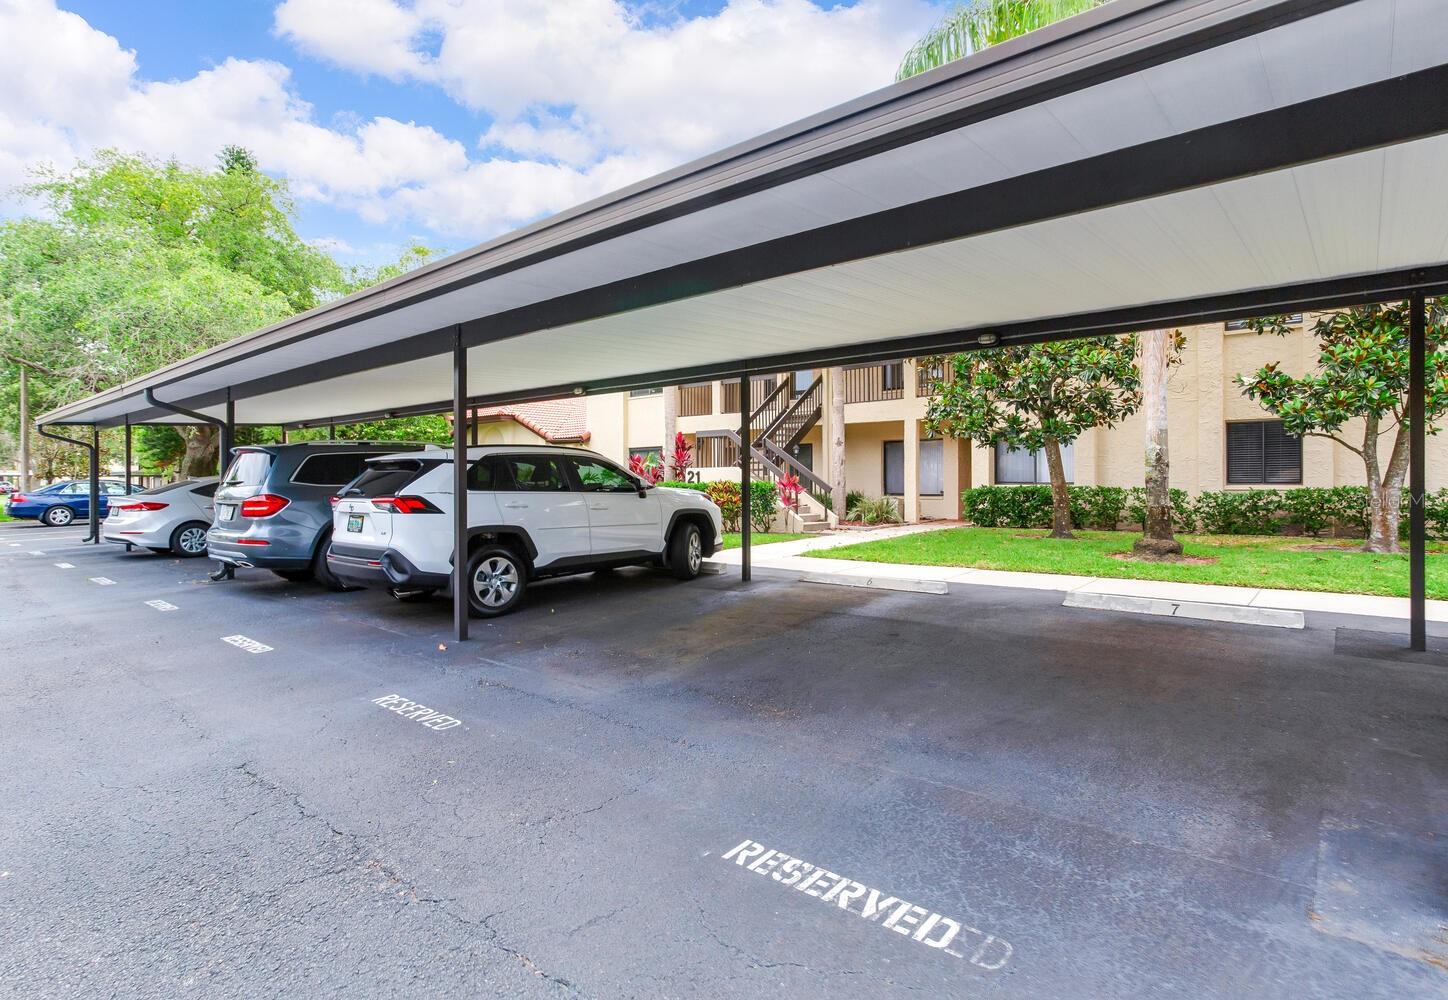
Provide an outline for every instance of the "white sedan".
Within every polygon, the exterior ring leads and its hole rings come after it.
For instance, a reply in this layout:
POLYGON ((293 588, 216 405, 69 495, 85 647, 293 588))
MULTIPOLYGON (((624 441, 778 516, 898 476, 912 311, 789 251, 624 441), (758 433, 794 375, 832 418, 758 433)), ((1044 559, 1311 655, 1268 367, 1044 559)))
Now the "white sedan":
POLYGON ((139 545, 160 553, 169 552, 184 558, 201 556, 207 553, 207 531, 213 519, 213 498, 218 482, 218 477, 183 480, 111 502, 108 516, 102 525, 102 538, 111 542, 139 545))

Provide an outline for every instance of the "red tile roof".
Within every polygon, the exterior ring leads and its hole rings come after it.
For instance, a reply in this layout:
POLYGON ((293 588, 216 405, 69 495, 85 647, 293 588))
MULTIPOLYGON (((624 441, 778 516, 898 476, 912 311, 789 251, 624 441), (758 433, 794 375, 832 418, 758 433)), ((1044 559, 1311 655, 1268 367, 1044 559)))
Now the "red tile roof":
POLYGON ((480 408, 472 412, 479 421, 494 419, 511 419, 521 424, 550 443, 585 442, 592 436, 586 427, 586 407, 583 398, 570 397, 562 399, 480 408))

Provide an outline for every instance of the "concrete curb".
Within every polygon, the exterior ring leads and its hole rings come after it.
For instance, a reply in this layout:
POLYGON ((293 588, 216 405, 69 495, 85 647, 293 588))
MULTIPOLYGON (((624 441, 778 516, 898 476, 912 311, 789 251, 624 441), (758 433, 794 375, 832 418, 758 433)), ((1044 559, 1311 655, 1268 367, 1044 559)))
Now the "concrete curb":
POLYGON ((841 574, 808 573, 800 577, 801 582, 859 588, 944 595, 949 593, 948 585, 943 581, 841 574))
POLYGON ((1063 602, 1064 607, 1134 613, 1281 628, 1301 629, 1305 628, 1305 617, 1301 611, 1296 611, 1239 605, 1219 604, 1099 593, 1086 591, 1074 591, 1067 594, 1063 602))

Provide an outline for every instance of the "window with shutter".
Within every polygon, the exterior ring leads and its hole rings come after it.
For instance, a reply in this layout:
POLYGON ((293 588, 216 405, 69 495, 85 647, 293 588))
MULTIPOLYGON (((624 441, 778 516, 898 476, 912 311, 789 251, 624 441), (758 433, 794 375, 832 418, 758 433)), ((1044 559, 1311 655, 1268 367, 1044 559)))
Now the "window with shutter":
POLYGON ((1286 434, 1281 421, 1245 421, 1229 423, 1226 428, 1227 484, 1299 484, 1302 480, 1302 438, 1286 434))

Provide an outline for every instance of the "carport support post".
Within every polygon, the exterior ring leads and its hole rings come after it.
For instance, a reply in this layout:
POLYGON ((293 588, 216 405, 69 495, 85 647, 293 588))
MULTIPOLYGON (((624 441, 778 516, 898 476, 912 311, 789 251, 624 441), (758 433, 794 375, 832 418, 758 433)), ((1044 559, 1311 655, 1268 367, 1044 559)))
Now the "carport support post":
POLYGON ((1410 369, 1409 402, 1410 458, 1410 650, 1426 652, 1426 594, 1425 565, 1426 539, 1425 399, 1426 325, 1424 292, 1420 290, 1412 292, 1410 299, 1410 369))
POLYGON ((740 433, 740 491, 741 495, 740 520, 741 542, 741 581, 746 582, 751 581, 751 482, 752 446, 750 380, 750 373, 746 370, 741 373, 739 395, 741 420, 740 433))
POLYGON ((467 358, 461 329, 459 325, 455 328, 453 356, 453 426, 454 430, 453 493, 454 542, 453 565, 453 590, 454 634, 458 641, 468 640, 469 606, 466 583, 467 529, 468 525, 467 488, 466 404, 467 398, 467 358))
POLYGON ((91 443, 89 457, 89 505, 88 520, 90 535, 84 540, 95 544, 99 544, 99 459, 98 455, 99 433, 97 425, 92 424, 91 443))
MULTIPOLYGON (((132 479, 132 429, 129 415, 125 417, 124 432, 124 492, 127 497, 131 495, 132 479)), ((132 551, 133 545, 127 541, 124 548, 128 552, 132 551)))
POLYGON ((220 431, 219 462, 219 475, 224 475, 230 460, 232 450, 235 445, 235 419, 234 402, 231 397, 230 389, 228 389, 225 407, 225 415, 220 431))

